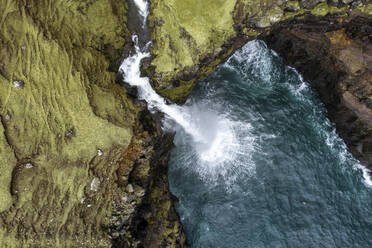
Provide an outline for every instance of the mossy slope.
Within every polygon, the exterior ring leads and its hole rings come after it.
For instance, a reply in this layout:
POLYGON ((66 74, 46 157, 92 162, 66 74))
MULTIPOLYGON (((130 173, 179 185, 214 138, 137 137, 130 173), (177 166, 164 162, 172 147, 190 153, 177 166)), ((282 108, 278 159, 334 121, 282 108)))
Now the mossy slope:
POLYGON ((197 63, 202 53, 208 53, 220 47, 224 41, 234 34, 232 27, 233 23, 233 18, 232 13, 234 9, 235 1, 214 0, 198 1, 193 0, 177 1, 151 1, 152 11, 150 18, 151 25, 155 27, 152 36, 153 40, 155 40, 153 52, 154 57, 153 64, 157 64, 157 71, 162 72, 162 79, 166 79, 170 76, 186 67, 192 67, 197 63))
POLYGON ((0 0, 0 113, 1 117, 0 138, 0 247, 37 247, 50 246, 73 247, 77 246, 92 247, 107 246, 109 241, 102 230, 110 213, 112 193, 108 192, 110 181, 115 179, 115 165, 130 142, 137 113, 136 107, 126 96, 121 88, 114 83, 116 72, 108 72, 109 63, 116 59, 113 54, 119 55, 128 33, 125 27, 126 19, 126 1, 102 0, 77 1, 51 0, 0 0), (94 178, 98 178, 100 185, 97 191, 91 184, 94 178))

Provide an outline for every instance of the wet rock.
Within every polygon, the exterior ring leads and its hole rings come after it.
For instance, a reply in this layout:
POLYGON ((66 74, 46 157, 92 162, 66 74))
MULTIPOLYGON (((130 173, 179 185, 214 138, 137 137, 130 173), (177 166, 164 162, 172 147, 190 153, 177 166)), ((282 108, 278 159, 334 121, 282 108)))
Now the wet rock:
MULTIPOLYGON (((122 82, 122 76, 116 73, 123 59, 133 52, 131 33, 140 33, 137 12, 127 6, 128 1, 80 1, 75 4, 60 0, 45 0, 26 8, 15 0, 0 6, 0 12, 5 14, 2 25, 7 28, 0 30, 0 53, 9 63, 0 60, 0 82, 11 87, 21 86, 11 81, 14 74, 34 80, 21 90, 12 90, 12 94, 23 94, 31 99, 26 112, 23 97, 9 97, 8 90, 0 89, 0 102, 5 103, 17 125, 7 126, 12 117, 4 115, 1 149, 10 158, 2 166, 0 196, 0 210, 5 211, 0 220, 1 233, 9 231, 0 241, 0 247, 16 244, 38 248, 40 243, 51 242, 50 246, 57 246, 55 239, 63 245, 68 241, 74 247, 110 247, 107 235, 115 238, 112 242, 113 247, 186 247, 185 238, 167 182, 167 164, 172 143, 172 136, 163 135, 159 122, 161 115, 153 116, 144 111, 146 104, 132 99, 137 97, 137 89, 128 87, 126 96, 115 82, 122 82), (25 157, 31 155, 39 165, 25 170, 25 161, 20 161, 14 156, 25 157), (24 53, 38 43, 40 51, 30 56, 24 56, 20 61, 18 52, 24 53), (105 155, 98 159, 97 143, 105 155), (54 12, 46 11, 52 4, 58 5, 54 12), (39 70, 24 70, 36 63, 39 70), (26 184, 29 190, 26 196, 22 189, 26 184), (126 20, 133 32, 127 31, 126 20), (101 178, 111 183, 100 182, 101 178)), ((198 79, 210 73, 248 40, 268 33, 276 27, 301 31, 292 35, 282 32, 279 42, 288 59, 312 81, 315 88, 329 97, 322 97, 330 113, 341 119, 338 130, 362 130, 353 133, 347 143, 358 146, 358 151, 369 153, 369 131, 364 128, 359 103, 368 106, 368 70, 363 69, 368 62, 368 51, 362 54, 367 63, 355 63, 356 52, 346 47, 341 58, 336 54, 329 55, 331 38, 323 34, 344 28, 348 38, 364 43, 371 40, 370 26, 364 19, 352 25, 344 25, 342 19, 347 19, 347 9, 328 8, 323 1, 302 1, 301 6, 295 1, 233 1, 195 0, 184 4, 179 10, 172 1, 152 0, 153 11, 149 18, 155 42, 151 60, 143 61, 142 72, 151 77, 152 83, 160 93, 179 103, 184 102, 198 79), (340 11, 343 18, 323 19, 302 14, 308 12, 322 16, 340 11), (341 99, 339 90, 350 92, 356 99, 349 97, 341 99), (345 89, 332 84, 342 78, 345 89), (358 90, 357 80, 363 84, 364 90, 358 90), (309 8, 313 5, 320 6, 314 13, 309 8), (351 71, 354 75, 351 79, 343 78, 351 71), (356 107, 352 112, 346 103, 356 107), (205 6, 213 6, 205 13, 205 6), (316 46, 315 40, 320 41, 321 46, 316 46), (331 72, 328 68, 339 68, 331 72)), ((151 33, 145 30, 140 43, 148 42, 151 33)), ((346 3, 339 1, 340 6, 346 3)))
POLYGON ((70 139, 75 136, 75 131, 72 127, 72 129, 68 130, 66 134, 65 133, 65 137, 70 139))
POLYGON ((136 99, 138 96, 138 90, 136 86, 132 86, 126 83, 122 84, 121 85, 125 87, 127 95, 131 97, 136 99))
POLYGON ((13 86, 16 88, 24 88, 24 82, 20 80, 16 80, 14 81, 13 82, 13 86))
POLYGON ((127 192, 132 193, 134 192, 133 186, 130 184, 128 184, 126 188, 127 192))
POLYGON ((125 88, 126 90, 127 95, 132 98, 135 99, 138 97, 138 90, 136 86, 132 86, 128 83, 124 81, 124 75, 122 73, 118 73, 116 77, 116 83, 117 83, 125 88))
POLYGON ((96 177, 94 178, 93 179, 90 186, 91 190, 97 192, 99 190, 100 184, 101 183, 99 179, 99 178, 96 177))
POLYGON ((25 168, 29 169, 32 168, 33 168, 33 167, 32 163, 26 163, 25 168))
POLYGON ((338 6, 339 2, 339 0, 328 0, 328 4, 331 6, 338 6))

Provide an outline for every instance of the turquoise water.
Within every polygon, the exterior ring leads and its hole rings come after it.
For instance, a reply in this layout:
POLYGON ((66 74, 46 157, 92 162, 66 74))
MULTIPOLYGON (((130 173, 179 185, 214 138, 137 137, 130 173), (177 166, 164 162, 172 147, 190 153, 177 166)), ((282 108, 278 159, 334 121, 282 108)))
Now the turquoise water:
POLYGON ((225 64, 220 65, 214 73, 201 82, 193 92, 185 107, 194 123, 199 127, 198 132, 203 134, 203 139, 197 141, 175 124, 168 121, 166 127, 176 129, 175 148, 172 153, 169 168, 169 178, 171 190, 179 199, 177 206, 189 243, 190 247, 271 247, 372 247, 372 189, 366 183, 358 163, 347 151, 344 143, 336 134, 334 126, 328 121, 324 107, 310 88, 293 69, 284 66, 279 58, 260 41, 254 41, 247 44, 233 55, 225 64))

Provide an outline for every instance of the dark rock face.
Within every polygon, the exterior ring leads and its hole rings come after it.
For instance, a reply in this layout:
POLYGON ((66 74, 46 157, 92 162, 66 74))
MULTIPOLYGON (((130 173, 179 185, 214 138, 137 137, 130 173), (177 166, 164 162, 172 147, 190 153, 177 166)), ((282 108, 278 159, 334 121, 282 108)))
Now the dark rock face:
POLYGON ((351 17, 345 18, 328 16, 321 18, 306 18, 300 21, 290 21, 277 25, 269 35, 263 38, 271 49, 275 50, 283 58, 285 63, 297 69, 318 93, 327 108, 330 120, 336 124, 336 128, 339 134, 345 141, 354 156, 359 159, 361 163, 372 169, 372 59, 372 19, 364 17, 351 17))
POLYGON ((148 194, 145 195, 145 198, 143 203, 136 213, 132 227, 134 231, 133 233, 135 238, 142 241, 142 247, 175 247, 179 248, 186 247, 186 239, 179 221, 179 217, 173 205, 177 200, 169 191, 168 180, 168 162, 171 149, 173 146, 173 135, 167 134, 160 138, 155 144, 155 155, 150 163, 152 164, 151 175, 148 194))
POLYGON ((173 135, 162 133, 160 124, 161 116, 150 114, 145 105, 143 111, 139 113, 139 120, 138 133, 135 140, 133 140, 123 157, 123 162, 118 171, 119 184, 126 189, 127 193, 125 197, 116 203, 114 207, 115 211, 113 215, 114 217, 109 226, 109 232, 112 239, 112 248, 141 247, 174 247, 181 248, 186 247, 186 240, 180 220, 179 216, 175 210, 174 203, 178 200, 169 192, 168 177, 168 162, 171 150, 173 146, 173 135), (136 140, 141 140, 141 142, 136 142, 136 140))
POLYGON ((315 7, 317 5, 322 2, 326 2, 326 0, 300 0, 299 3, 300 1, 300 6, 305 8, 307 9, 311 9, 315 7))

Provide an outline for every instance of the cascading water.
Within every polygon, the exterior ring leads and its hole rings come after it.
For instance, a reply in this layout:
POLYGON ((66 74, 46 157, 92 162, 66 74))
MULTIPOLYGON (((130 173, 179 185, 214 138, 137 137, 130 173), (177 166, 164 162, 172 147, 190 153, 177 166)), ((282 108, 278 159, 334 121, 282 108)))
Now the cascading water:
MULTIPOLYGON (((234 154, 241 152, 238 148, 237 139, 234 130, 240 124, 232 121, 222 115, 218 115, 208 109, 203 110, 198 106, 193 106, 185 107, 174 104, 167 104, 164 98, 158 95, 152 88, 148 78, 140 76, 140 64, 142 59, 150 56, 149 49, 151 42, 142 48, 139 46, 138 35, 133 35, 132 39, 135 46, 135 54, 125 59, 121 65, 119 71, 124 75, 124 81, 138 88, 138 95, 139 99, 144 100, 148 103, 148 107, 150 111, 160 111, 166 115, 166 119, 164 125, 170 128, 170 122, 174 121, 193 139, 189 140, 194 144, 196 153, 196 159, 203 162, 208 163, 214 166, 222 163, 226 160, 230 161, 234 159, 234 154)), ((148 3, 142 0, 136 0, 135 3, 138 8, 145 24, 148 13, 148 3)), ((249 124, 246 128, 249 129, 249 124)))
MULTIPOLYGON (((141 49, 138 44, 138 38, 135 34, 132 38, 135 45, 135 54, 125 59, 120 67, 120 71, 123 75, 126 82, 138 88, 138 98, 146 101, 150 111, 159 111, 167 115, 165 125, 170 129, 172 120, 184 129, 183 130, 193 139, 189 140, 194 144, 197 153, 195 158, 203 162, 207 162, 214 166, 228 160, 230 161, 234 159, 234 155, 240 152, 238 142, 234 132, 241 123, 234 122, 222 115, 218 115, 214 112, 200 106, 179 106, 175 104, 167 104, 164 98, 158 95, 152 88, 148 78, 140 76, 140 63, 142 59, 151 56, 148 51, 149 45, 141 49)), ((245 128, 249 130, 249 124, 245 128)))
MULTIPOLYGON (((150 56, 149 49, 150 43, 140 48, 138 37, 134 34, 135 53, 123 61, 120 69, 126 82, 138 88, 138 98, 147 101, 149 111, 159 111, 165 113, 164 129, 176 131, 175 141, 176 147, 172 153, 169 171, 170 189, 179 199, 178 209, 191 247, 338 247, 372 247, 371 192, 367 186, 372 186, 368 170, 361 166, 348 152, 344 143, 337 135, 333 126, 325 116, 323 108, 311 90, 296 71, 282 65, 280 59, 260 41, 250 42, 236 53, 198 86, 184 106, 169 104, 153 90, 148 78, 140 76, 140 64, 142 59, 150 56), (361 184, 361 173, 365 183, 361 184)), ((149 5, 143 0, 134 0, 145 25, 149 5)))
POLYGON ((134 0, 134 2, 138 9, 140 16, 141 14, 142 19, 143 27, 146 25, 147 15, 148 17, 149 11, 149 3, 147 1, 143 0, 134 0))

